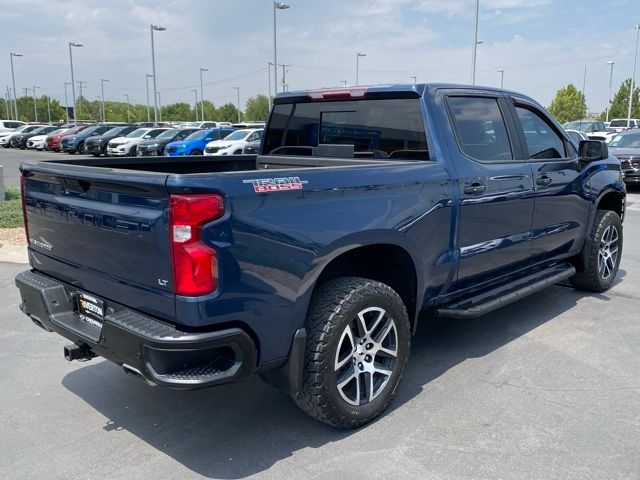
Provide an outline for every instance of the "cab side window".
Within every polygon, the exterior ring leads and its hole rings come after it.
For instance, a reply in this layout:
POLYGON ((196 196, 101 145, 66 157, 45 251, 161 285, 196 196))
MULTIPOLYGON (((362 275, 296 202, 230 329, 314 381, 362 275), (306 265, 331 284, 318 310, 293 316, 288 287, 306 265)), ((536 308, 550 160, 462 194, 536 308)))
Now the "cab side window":
POLYGON ((516 105, 515 109, 526 140, 526 146, 528 150, 528 155, 530 159, 558 159, 566 157, 566 153, 564 141, 547 120, 542 117, 539 113, 531 109, 516 105))
POLYGON ((448 102, 451 113, 460 150, 470 158, 482 161, 509 160, 514 159, 504 119, 496 98, 484 97, 475 97, 453 96, 448 98, 448 102))

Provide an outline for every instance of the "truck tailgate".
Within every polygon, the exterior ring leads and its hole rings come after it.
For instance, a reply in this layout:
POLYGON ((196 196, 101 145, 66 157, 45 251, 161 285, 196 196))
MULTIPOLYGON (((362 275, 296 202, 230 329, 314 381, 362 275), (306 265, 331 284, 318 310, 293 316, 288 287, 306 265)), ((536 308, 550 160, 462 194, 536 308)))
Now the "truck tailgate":
POLYGON ((89 292, 169 320, 175 320, 175 301, 169 239, 168 208, 169 196, 165 187, 166 175, 161 173, 139 172, 127 172, 126 176, 114 170, 42 162, 22 165, 25 207, 30 247, 30 261, 33 268, 77 286, 89 292))

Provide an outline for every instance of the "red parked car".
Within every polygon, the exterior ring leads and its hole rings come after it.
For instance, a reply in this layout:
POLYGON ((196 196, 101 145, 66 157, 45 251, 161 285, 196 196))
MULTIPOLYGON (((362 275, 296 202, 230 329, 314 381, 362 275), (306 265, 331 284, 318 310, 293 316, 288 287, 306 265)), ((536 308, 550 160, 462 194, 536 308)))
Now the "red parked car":
POLYGON ((51 151, 60 152, 60 142, 62 137, 69 135, 75 134, 88 127, 90 125, 77 125, 77 126, 63 132, 52 135, 47 136, 46 141, 46 150, 51 151))

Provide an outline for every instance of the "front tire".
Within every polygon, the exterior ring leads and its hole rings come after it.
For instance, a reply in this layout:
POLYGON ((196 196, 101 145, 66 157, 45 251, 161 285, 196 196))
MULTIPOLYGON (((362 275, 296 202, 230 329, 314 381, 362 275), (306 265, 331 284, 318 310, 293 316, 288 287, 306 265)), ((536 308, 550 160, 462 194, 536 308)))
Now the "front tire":
POLYGON ((370 422, 384 411, 395 395, 407 361, 410 347, 410 327, 406 308, 398 294, 390 287, 377 281, 356 277, 344 277, 327 282, 314 294, 306 321, 307 339, 302 387, 295 397, 296 404, 310 415, 322 422, 343 429, 356 428, 370 422))
POLYGON ((605 210, 597 210, 589 240, 584 244, 582 255, 584 262, 584 269, 570 278, 571 284, 578 289, 594 292, 603 292, 611 288, 615 280, 621 259, 623 242, 623 231, 621 219, 616 212, 605 210))
POLYGON ((76 152, 81 155, 85 153, 85 149, 84 142, 80 142, 77 147, 76 152))

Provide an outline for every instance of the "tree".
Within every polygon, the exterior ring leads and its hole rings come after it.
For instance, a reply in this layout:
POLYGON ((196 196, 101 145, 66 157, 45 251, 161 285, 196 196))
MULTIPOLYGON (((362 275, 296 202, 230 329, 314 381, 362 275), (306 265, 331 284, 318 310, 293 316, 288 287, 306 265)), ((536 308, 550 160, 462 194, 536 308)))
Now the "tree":
POLYGON ((238 122, 238 110, 236 106, 231 103, 226 104, 217 109, 216 114, 216 120, 221 121, 229 122, 233 123, 238 122))
MULTIPOLYGON (((217 117, 217 110, 212 102, 208 101, 209 100, 204 100, 203 104, 204 108, 204 120, 208 121, 212 121, 219 120, 217 117)), ((200 109, 200 102, 198 102, 198 106, 200 109)))
MULTIPOLYGON (((622 83, 613 98, 610 105, 609 119, 616 118, 627 118, 628 113, 629 91, 630 91, 631 79, 629 78, 622 83)), ((632 104, 631 118, 640 118, 640 87, 634 87, 632 104)))
POLYGON ((269 113, 269 102, 268 98, 264 95, 257 95, 256 97, 252 97, 247 100, 245 112, 244 115, 247 120, 265 121, 269 113))
POLYGON ((193 111, 191 107, 188 103, 180 102, 178 103, 170 104, 163 106, 163 121, 182 121, 191 119, 194 115, 193 111))
POLYGON ((573 84, 570 84, 558 90, 555 97, 547 110, 561 123, 565 123, 569 121, 585 118, 587 114, 587 108, 585 98, 583 94, 577 90, 573 84))

